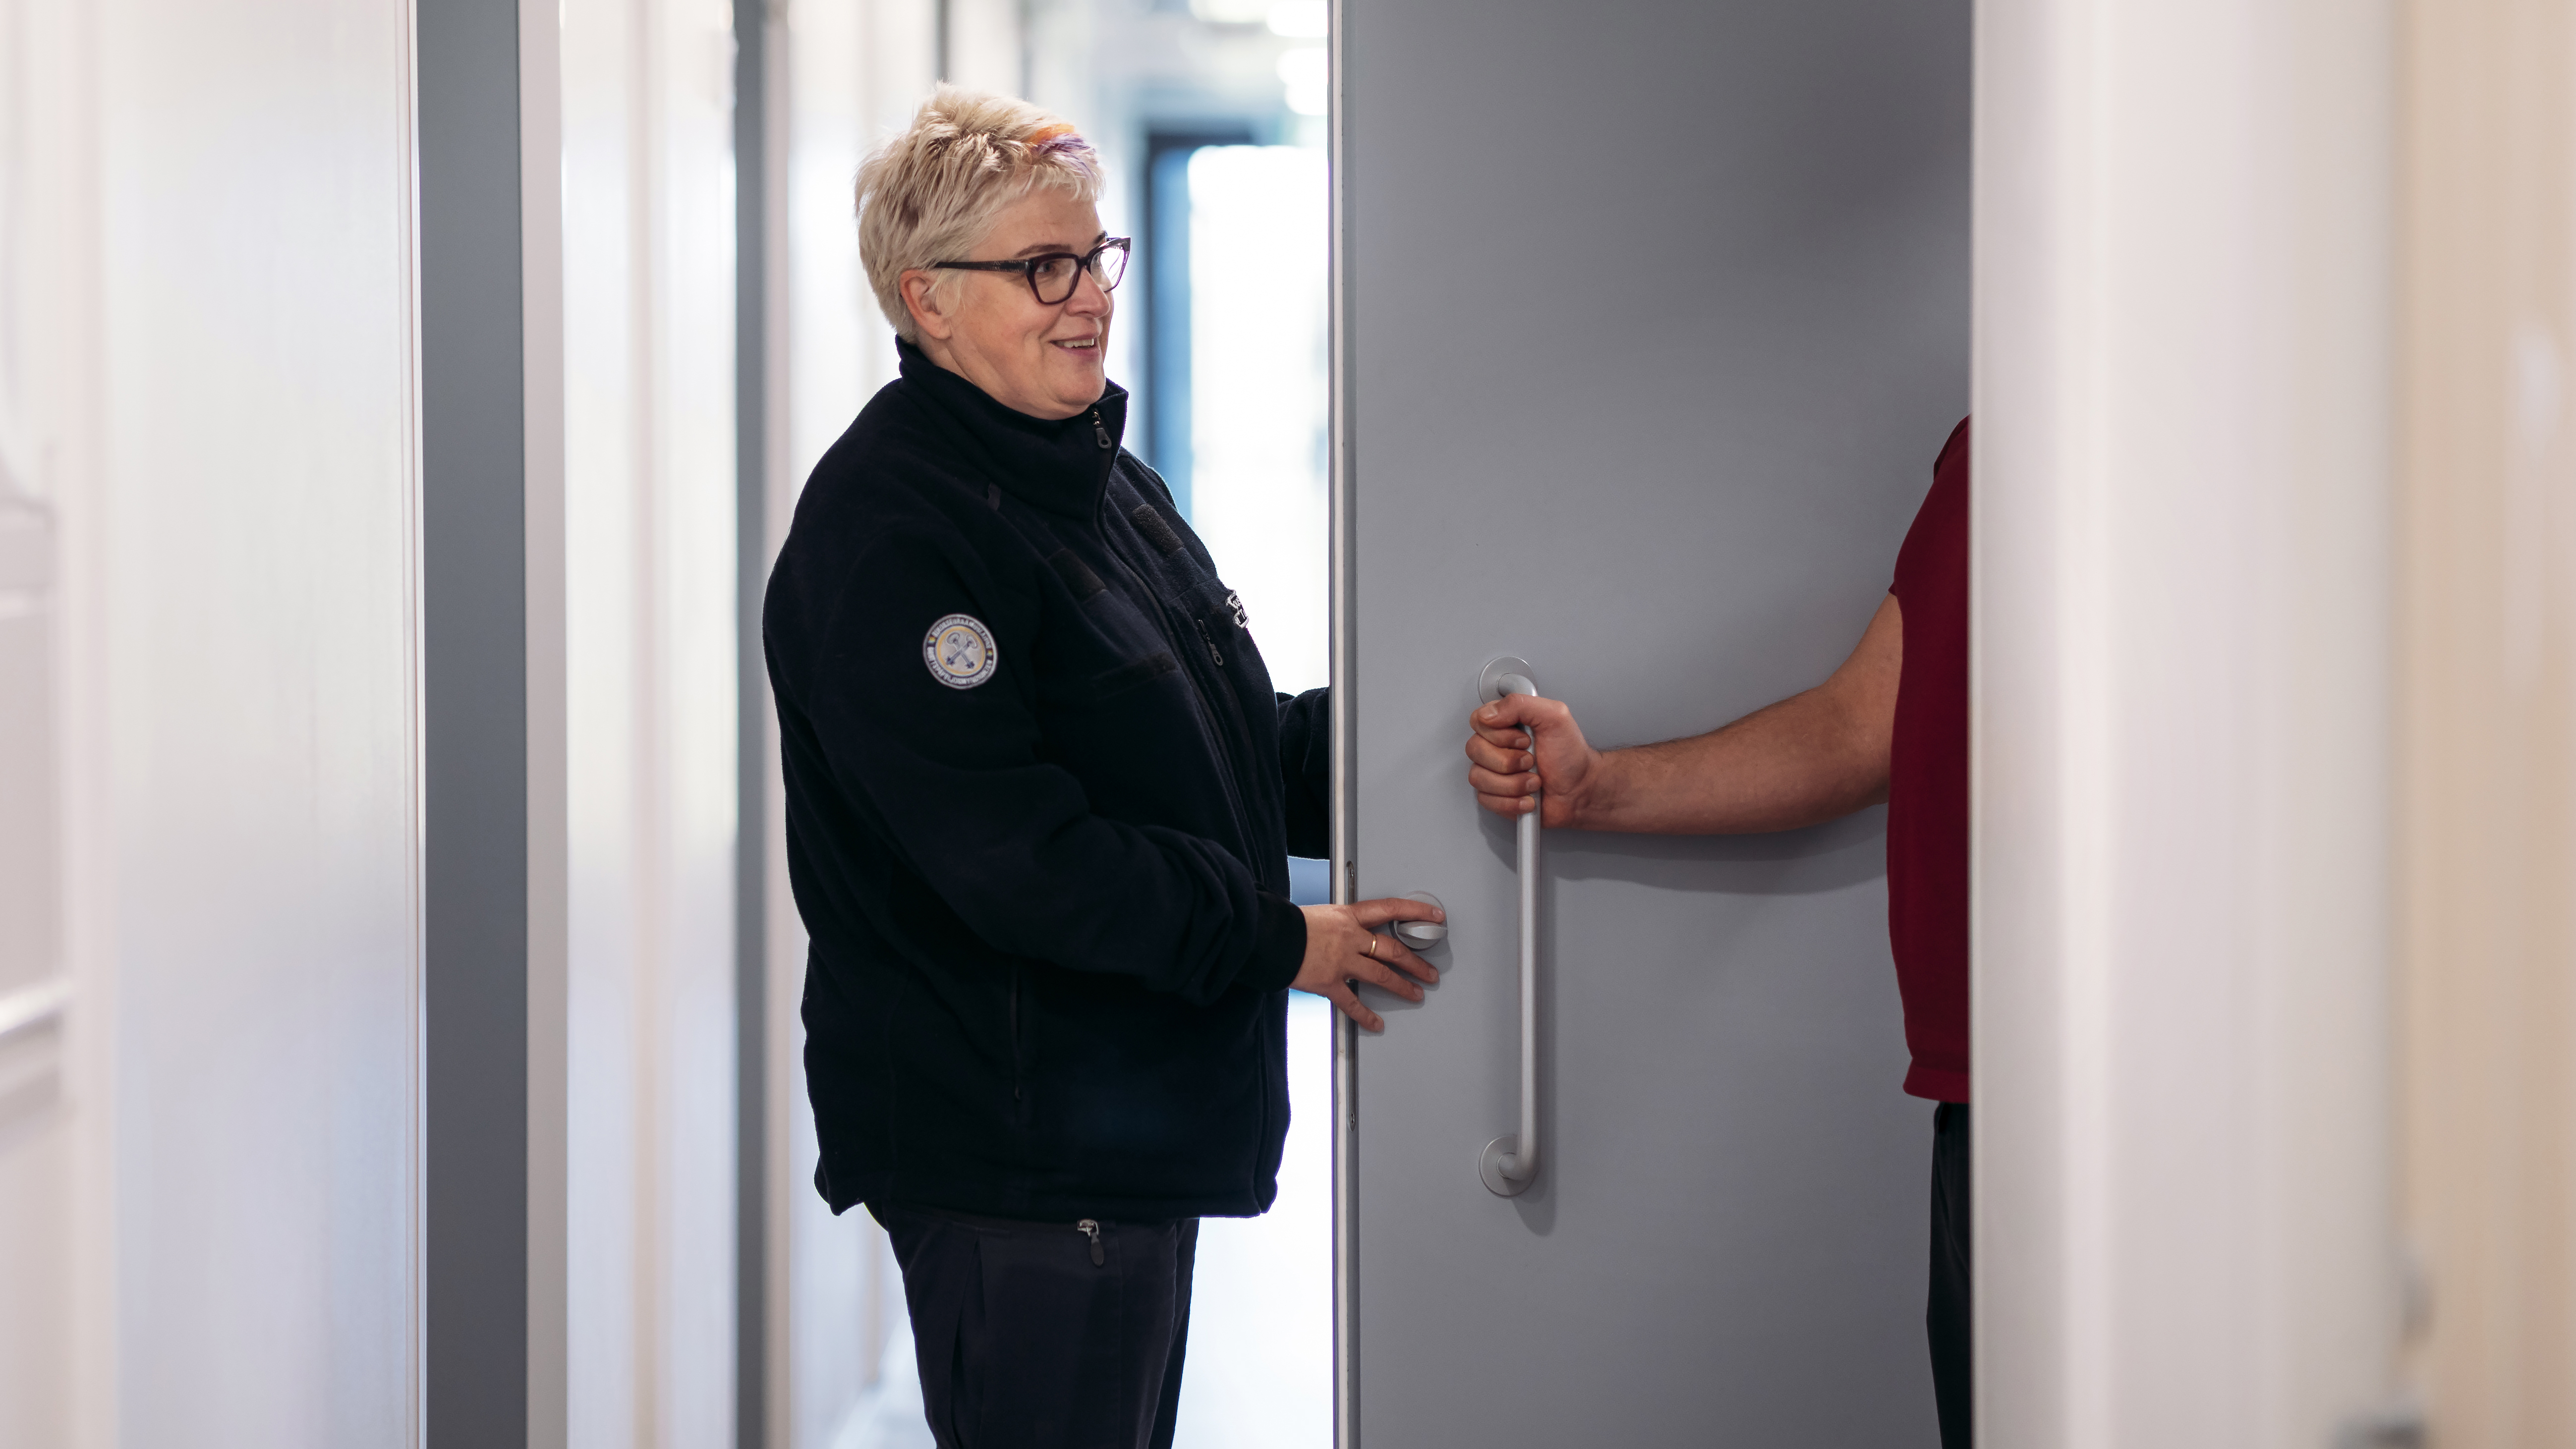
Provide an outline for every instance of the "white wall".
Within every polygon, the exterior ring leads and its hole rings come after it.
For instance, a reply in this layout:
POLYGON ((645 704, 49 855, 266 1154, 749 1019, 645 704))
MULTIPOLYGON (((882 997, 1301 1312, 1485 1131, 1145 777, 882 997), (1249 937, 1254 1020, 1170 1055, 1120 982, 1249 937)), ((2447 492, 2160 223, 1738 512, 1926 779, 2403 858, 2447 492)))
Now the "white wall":
POLYGON ((949 12, 946 78, 962 86, 1009 95, 1026 96, 1031 88, 1021 17, 1029 8, 1025 0, 945 0, 949 12))
MULTIPOLYGON (((859 265, 853 204, 854 175, 869 150, 900 131, 936 82, 937 30, 932 0, 810 0, 785 12, 784 64, 771 82, 784 88, 784 251, 776 313, 783 329, 769 386, 785 396, 768 495, 769 551, 784 539, 798 493, 815 462, 896 369, 893 338, 859 265)), ((782 802, 773 764, 763 837, 768 847, 770 1201, 773 1329, 772 1444, 780 1449, 826 1449, 856 1416, 866 1414, 903 1312, 901 1289, 882 1235, 862 1210, 835 1219, 811 1184, 818 1151, 802 1065, 801 1002, 807 943, 788 888, 782 802)), ((962 27, 956 36, 981 50, 995 49, 962 27)))
POLYGON ((2576 4, 2566 0, 2446 0, 2404 7, 2400 474, 2400 939, 2404 1232, 2419 1277, 2405 1368, 2441 1449, 2576 1445, 2576 1175, 2576 809, 2576 455, 2576 65, 2576 4))
POLYGON ((857 167, 872 149, 901 131, 936 82, 936 28, 932 0, 814 0, 788 11, 786 41, 787 178, 786 377, 781 381, 790 401, 772 524, 782 539, 794 497, 814 463, 878 387, 896 375, 892 335, 859 265, 852 194, 857 167))
MULTIPOLYGON (((75 973, 63 897, 67 842, 62 756, 81 745, 63 735, 59 520, 76 482, 94 493, 96 430, 79 425, 95 386, 96 348, 78 346, 96 314, 95 225, 83 163, 93 121, 86 13, 70 5, 11 0, 0 8, 0 335, 0 1445, 97 1442, 111 1315, 86 1310, 106 1298, 105 1232, 93 1227, 98 1200, 84 1192, 106 1147, 105 1091, 95 1068, 79 1072, 67 1048, 97 1042, 86 1011, 65 1017, 75 973)), ((92 1004, 104 999, 104 970, 92 967, 92 1004)))
POLYGON ((1978 13, 1975 386, 1975 990, 1979 1431, 1994 1449, 2323 1445, 2386 1390, 2397 1321, 2389 1162, 2390 219, 2395 58, 2389 4, 2261 0, 1983 0, 1978 13))
MULTIPOLYGON (((420 719, 412 9, 368 0, 0 0, 0 700, 0 1351, 0 1444, 392 1445, 419 1430, 420 719)), ((729 15, 706 0, 577 0, 532 20, 531 141, 529 199, 551 212, 560 121, 563 251, 532 221, 529 334, 529 408, 532 589, 561 588, 563 662, 531 624, 532 763, 531 816, 533 935, 564 921, 570 973, 564 1041, 570 1108, 552 1135, 569 1141, 568 1286, 531 1285, 533 1312, 569 1299, 571 1442, 698 1446, 730 1438, 733 1400, 733 246, 729 15), (544 780, 547 730, 566 741, 560 798, 544 780)), ((554 1384, 539 1323, 531 1409, 543 1440, 554 1384)))
POLYGON ((568 0, 561 10, 568 988, 568 1442, 580 1449, 714 1445, 730 1440, 734 1398, 734 1137, 733 852, 735 837, 733 214, 730 12, 706 0, 568 0))
MULTIPOLYGON (((328 1449, 408 1441, 414 1417, 418 875, 409 9, 398 3, 249 0, 216 8, 159 0, 4 0, 0 19, 0 469, 0 510, 52 515, 53 555, 17 577, 54 576, 46 622, 53 649, 12 651, 0 692, 50 701, 59 829, 35 848, 58 871, 59 951, 6 951, 16 968, 71 983, 60 1094, 0 1124, 0 1441, 16 1444, 175 1443, 328 1449)), ((0 932, 24 949, 41 916, 11 911, 0 932)), ((22 763, 37 733, 0 740, 22 763)))

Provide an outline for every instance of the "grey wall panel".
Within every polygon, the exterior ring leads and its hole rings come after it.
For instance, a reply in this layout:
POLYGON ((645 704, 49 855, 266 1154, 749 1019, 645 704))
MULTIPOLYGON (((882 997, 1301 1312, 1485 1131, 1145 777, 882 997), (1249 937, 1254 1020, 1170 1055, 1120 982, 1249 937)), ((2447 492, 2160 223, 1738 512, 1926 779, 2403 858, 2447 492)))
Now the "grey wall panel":
POLYGON ((735 1444, 741 1449, 784 1449, 786 1426, 775 1411, 771 1357, 785 1347, 771 1343, 772 1242, 770 1206, 767 875, 766 802, 774 752, 767 743, 775 728, 760 634, 760 609, 771 559, 768 497, 774 421, 769 398, 771 278, 769 267, 773 215, 783 215, 783 154, 772 154, 770 132, 784 96, 772 97, 771 61, 784 44, 784 18, 765 4, 733 7, 735 234, 735 402, 737 742, 735 793, 738 821, 734 883, 736 1230, 735 1444))
POLYGON ((1362 896, 1432 889, 1450 905, 1449 977, 1422 1009, 1389 1002, 1389 1032, 1359 1044, 1357 1154, 1360 1429, 1369 1445, 1635 1443, 1923 1446, 1935 1441, 1922 1327, 1930 1105, 1899 1094, 1906 1061, 1885 929, 1881 811, 1806 832, 1728 841, 1551 834, 1543 899, 1542 1113, 1554 1158, 1527 1196, 1498 1200, 1474 1176, 1476 1150, 1511 1124, 1517 1068, 1510 827, 1473 807, 1459 753, 1477 665, 1494 652, 1523 654, 1602 745, 1693 734, 1821 680, 1852 646, 1880 599, 1936 450, 1967 407, 1969 6, 1962 0, 1619 0, 1570 8, 1520 0, 1344 0, 1344 422, 1355 509, 1357 861, 1362 896))
POLYGON ((424 0, 417 10, 426 814, 426 1415, 430 1445, 466 1449, 527 1442, 528 853, 524 405, 519 100, 519 6, 512 0, 424 0))

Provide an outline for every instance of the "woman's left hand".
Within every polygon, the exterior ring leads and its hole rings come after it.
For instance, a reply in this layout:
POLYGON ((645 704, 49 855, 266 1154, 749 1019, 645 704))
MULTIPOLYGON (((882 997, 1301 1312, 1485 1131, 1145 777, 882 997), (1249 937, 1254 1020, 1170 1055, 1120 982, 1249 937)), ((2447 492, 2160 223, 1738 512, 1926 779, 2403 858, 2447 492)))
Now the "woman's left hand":
POLYGON ((1325 997, 1366 1030, 1383 1031, 1383 1020, 1359 1000, 1353 985, 1365 981, 1417 1003, 1425 998, 1420 983, 1437 983, 1439 972, 1390 934, 1380 935, 1374 928, 1402 920, 1445 921, 1445 913, 1433 905, 1406 898, 1381 898, 1351 904, 1302 907, 1308 932, 1305 956, 1291 987, 1325 997))

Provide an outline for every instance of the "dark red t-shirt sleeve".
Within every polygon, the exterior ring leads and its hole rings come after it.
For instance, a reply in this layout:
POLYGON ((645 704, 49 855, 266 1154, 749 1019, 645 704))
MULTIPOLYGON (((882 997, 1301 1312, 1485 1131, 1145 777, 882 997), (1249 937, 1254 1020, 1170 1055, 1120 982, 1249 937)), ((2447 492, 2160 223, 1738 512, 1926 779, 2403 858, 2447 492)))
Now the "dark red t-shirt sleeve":
POLYGON ((1898 599, 1903 625, 1903 659, 1891 750, 1887 847, 1890 934, 1912 1064, 1903 1088, 1910 1094, 1948 1102, 1969 1102, 1968 690, 1969 421, 1961 421, 1937 457, 1930 489, 1900 550, 1890 591, 1898 599))

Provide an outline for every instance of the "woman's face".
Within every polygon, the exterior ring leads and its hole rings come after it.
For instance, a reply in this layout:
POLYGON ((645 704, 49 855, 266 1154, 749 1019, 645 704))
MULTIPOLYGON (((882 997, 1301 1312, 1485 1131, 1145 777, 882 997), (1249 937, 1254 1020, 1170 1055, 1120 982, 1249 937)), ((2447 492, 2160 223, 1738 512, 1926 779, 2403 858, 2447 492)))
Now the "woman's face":
MULTIPOLYGON (((1092 408, 1105 390, 1104 350, 1115 304, 1086 269, 1064 303, 1041 304, 1022 273, 914 270, 904 272, 900 285, 925 350, 934 362, 969 379, 1001 403, 1025 414, 1050 419, 1070 418, 1092 408), (929 292, 933 278, 949 279, 935 303, 929 292)), ((1003 210, 984 239, 960 260, 1011 260, 1052 252, 1087 254, 1103 235, 1094 206, 1051 188, 1026 194, 1003 210)))

